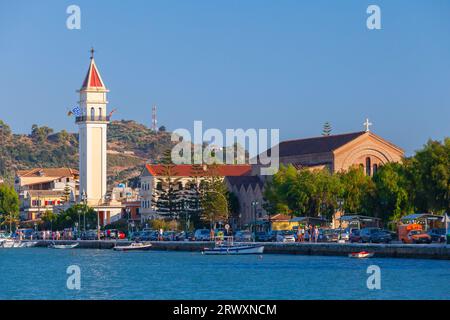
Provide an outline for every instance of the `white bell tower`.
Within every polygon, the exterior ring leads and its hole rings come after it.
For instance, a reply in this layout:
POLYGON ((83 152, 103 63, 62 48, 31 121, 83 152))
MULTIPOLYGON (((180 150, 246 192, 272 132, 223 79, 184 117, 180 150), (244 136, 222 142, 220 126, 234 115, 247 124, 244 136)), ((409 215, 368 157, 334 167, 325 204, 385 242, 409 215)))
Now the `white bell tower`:
POLYGON ((109 122, 109 118, 107 115, 107 100, 106 95, 109 90, 107 90, 102 80, 94 60, 94 51, 92 48, 89 68, 80 91, 79 89, 80 99, 79 104, 82 114, 76 117, 76 122, 79 127, 79 160, 80 182, 80 201, 86 201, 88 205, 95 206, 102 205, 105 201, 105 196, 107 189, 107 126, 109 122))

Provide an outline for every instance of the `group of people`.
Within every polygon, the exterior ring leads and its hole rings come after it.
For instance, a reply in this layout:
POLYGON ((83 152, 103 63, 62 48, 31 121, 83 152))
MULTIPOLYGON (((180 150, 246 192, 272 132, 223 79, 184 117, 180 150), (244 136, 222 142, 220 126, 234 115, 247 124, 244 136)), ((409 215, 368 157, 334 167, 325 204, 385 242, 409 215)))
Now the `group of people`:
POLYGON ((299 242, 303 242, 307 241, 312 242, 318 242, 319 234, 319 229, 317 225, 313 227, 312 223, 311 225, 306 225, 302 227, 299 227, 297 231, 297 241, 299 242))

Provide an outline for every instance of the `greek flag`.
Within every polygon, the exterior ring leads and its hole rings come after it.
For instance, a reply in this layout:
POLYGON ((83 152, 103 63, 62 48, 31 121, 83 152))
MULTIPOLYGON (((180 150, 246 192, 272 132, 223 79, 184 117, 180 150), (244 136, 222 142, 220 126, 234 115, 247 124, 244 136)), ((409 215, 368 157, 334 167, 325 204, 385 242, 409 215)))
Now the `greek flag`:
POLYGON ((82 116, 82 112, 80 108, 77 106, 76 106, 71 110, 74 115, 78 117, 78 116, 82 116))

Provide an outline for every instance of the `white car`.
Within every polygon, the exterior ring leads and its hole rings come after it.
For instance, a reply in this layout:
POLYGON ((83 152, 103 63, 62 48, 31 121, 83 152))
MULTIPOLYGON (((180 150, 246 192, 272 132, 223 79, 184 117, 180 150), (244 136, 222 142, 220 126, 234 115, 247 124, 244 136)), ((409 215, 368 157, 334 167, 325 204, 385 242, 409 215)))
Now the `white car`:
POLYGON ((281 232, 277 232, 276 241, 279 242, 286 242, 284 243, 291 242, 296 242, 296 241, 295 237, 293 233, 289 231, 279 231, 281 232))

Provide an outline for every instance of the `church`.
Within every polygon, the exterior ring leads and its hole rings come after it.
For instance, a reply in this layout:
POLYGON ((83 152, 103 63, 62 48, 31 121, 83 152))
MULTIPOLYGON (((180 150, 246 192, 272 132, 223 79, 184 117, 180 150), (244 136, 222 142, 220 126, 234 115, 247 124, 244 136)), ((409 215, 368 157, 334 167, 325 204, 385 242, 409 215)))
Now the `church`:
MULTIPOLYGON (((366 119, 364 131, 284 141, 279 144, 279 165, 292 165, 299 170, 303 168, 316 169, 327 169, 333 173, 346 170, 355 165, 362 167, 366 175, 372 176, 380 166, 390 162, 400 162, 404 156, 404 151, 399 147, 370 131, 370 123, 366 119)), ((260 171, 260 165, 255 165, 252 171, 254 175, 245 177, 230 177, 226 179, 229 189, 239 198, 241 222, 243 225, 251 223, 256 219, 263 220, 268 218, 262 206, 263 202, 264 182, 269 177, 257 175, 260 171)))

